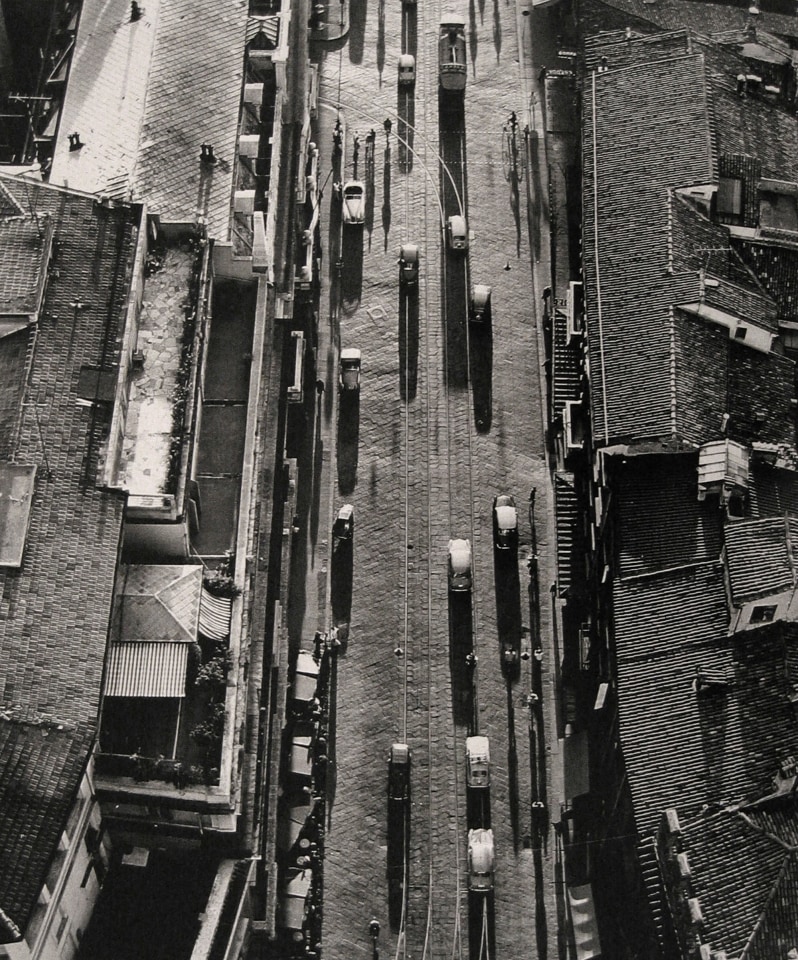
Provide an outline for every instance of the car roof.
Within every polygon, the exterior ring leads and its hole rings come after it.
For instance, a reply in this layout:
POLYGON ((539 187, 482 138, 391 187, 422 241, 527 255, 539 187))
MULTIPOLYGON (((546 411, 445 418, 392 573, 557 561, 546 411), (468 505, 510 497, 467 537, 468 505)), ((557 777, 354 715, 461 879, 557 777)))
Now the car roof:
POLYGON ((505 528, 513 527, 517 525, 517 511, 515 506, 503 505, 496 504, 496 517, 499 525, 505 528))
POLYGON ((483 284, 478 284, 474 286, 473 293, 473 300, 479 304, 483 304, 487 302, 491 295, 491 287, 483 284))
POLYGON ((338 519, 348 519, 352 517, 354 510, 353 505, 349 504, 344 504, 339 510, 337 516, 338 519))
POLYGON ((488 758, 489 754, 489 739, 485 736, 474 736, 466 738, 466 748, 469 754, 482 755, 488 758))
POLYGON ((493 869, 494 861, 494 842, 492 829, 477 828, 469 830, 468 838, 472 868, 475 872, 488 873, 493 869))
POLYGON ((361 359, 361 350, 354 348, 343 348, 340 352, 340 361, 352 361, 361 359))
POLYGON ((459 573, 463 573, 468 571, 471 560, 471 545, 469 540, 465 539, 454 539, 449 541, 448 548, 452 569, 459 573))
POLYGON ((390 749, 390 762, 398 764, 405 764, 409 762, 410 753, 409 746, 405 743, 393 743, 390 749))
POLYGON ((412 243, 402 244, 400 251, 400 256, 407 261, 413 261, 418 259, 419 249, 417 245, 412 243))
POLYGON ((465 232, 465 218, 458 214, 449 217, 449 223, 452 231, 460 231, 465 232))
POLYGON ((415 65, 415 57, 410 54, 400 54, 398 61, 400 66, 405 66, 407 67, 415 65))

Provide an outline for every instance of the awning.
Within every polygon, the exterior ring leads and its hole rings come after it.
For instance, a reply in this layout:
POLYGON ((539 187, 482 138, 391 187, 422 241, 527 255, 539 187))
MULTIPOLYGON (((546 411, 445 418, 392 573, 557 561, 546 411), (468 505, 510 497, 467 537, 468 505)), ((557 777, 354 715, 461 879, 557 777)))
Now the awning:
POLYGON ((588 960, 600 956, 601 950, 594 902, 591 884, 568 887, 568 902, 576 949, 577 960, 588 960))
POLYGON ((290 877, 279 899, 278 908, 278 923, 285 928, 293 930, 301 930, 305 919, 306 901, 310 889, 313 872, 309 869, 294 872, 290 877))
POLYGON ((181 642, 148 642, 141 641, 120 643, 111 645, 104 695, 111 697, 180 698, 185 697, 185 687, 189 645, 181 642))
POLYGON ((200 599, 199 624, 199 631, 207 638, 213 640, 222 640, 230 636, 230 630, 232 599, 218 596, 211 593, 203 586, 200 599))

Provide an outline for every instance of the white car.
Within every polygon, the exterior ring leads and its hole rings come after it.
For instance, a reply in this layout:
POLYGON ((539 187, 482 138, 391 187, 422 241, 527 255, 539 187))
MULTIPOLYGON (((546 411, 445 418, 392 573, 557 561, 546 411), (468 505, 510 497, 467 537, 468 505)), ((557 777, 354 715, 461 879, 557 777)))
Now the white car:
POLYGON ((361 362, 361 350, 352 348, 345 348, 340 351, 339 374, 339 389, 343 392, 357 392, 360 388, 361 362))
POLYGON ((447 223, 447 240, 450 251, 463 252, 468 249, 468 233, 465 218, 459 215, 449 216, 447 223))
POLYGON ((365 185, 361 180, 347 181, 343 187, 342 199, 343 203, 343 224, 362 225, 365 218, 365 185))
POLYGON ((472 587, 472 555, 470 539, 451 539, 448 543, 448 577, 449 589, 454 592, 470 591, 472 587))
POLYGON ((471 892, 486 893, 493 889, 494 855, 494 839, 492 829, 479 828, 468 830, 468 887, 471 892))
POLYGON ((500 495, 493 499, 493 523, 494 547, 498 550, 504 551, 516 549, 518 541, 518 518, 516 505, 514 499, 508 495, 500 495))
POLYGON ((487 789, 490 784, 490 760, 489 739, 484 736, 473 736, 466 739, 466 782, 468 787, 476 789, 487 789))
POLYGON ((416 68, 414 55, 406 54, 401 54, 398 60, 398 82, 400 86, 411 86, 415 84, 416 76, 416 68))

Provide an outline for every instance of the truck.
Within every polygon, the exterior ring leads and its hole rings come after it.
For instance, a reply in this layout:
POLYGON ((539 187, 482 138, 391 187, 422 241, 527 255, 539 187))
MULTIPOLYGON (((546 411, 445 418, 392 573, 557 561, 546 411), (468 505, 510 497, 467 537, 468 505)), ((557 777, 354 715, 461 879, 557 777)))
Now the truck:
POLYGON ((466 54, 465 23, 463 19, 455 14, 445 14, 440 22, 439 43, 439 79, 441 90, 459 92, 464 91, 466 83, 466 54))

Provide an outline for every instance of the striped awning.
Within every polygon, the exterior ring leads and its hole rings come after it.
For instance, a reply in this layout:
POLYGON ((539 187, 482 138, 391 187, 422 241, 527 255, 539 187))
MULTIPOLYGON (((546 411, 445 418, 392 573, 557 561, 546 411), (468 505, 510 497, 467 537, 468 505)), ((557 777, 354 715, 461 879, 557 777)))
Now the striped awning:
POLYGON ((115 643, 111 647, 104 695, 111 697, 164 698, 181 698, 185 696, 185 687, 189 645, 181 642, 139 642, 115 643))
POLYGON ((232 602, 230 598, 220 597, 211 593, 203 586, 200 599, 199 630, 207 638, 213 640, 221 640, 230 636, 230 629, 232 602))

